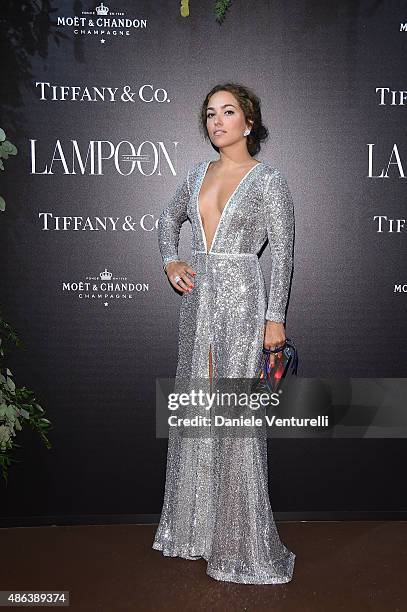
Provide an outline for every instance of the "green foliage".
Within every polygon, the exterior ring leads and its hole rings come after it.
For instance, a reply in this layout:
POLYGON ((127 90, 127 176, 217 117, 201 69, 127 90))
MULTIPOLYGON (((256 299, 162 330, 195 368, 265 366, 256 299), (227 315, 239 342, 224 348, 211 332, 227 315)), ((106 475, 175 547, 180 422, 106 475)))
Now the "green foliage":
MULTIPOLYGON (((5 353, 10 343, 18 347, 24 347, 15 331, 3 318, 0 312, 0 468, 3 479, 8 483, 8 469, 12 463, 17 462, 11 455, 12 450, 21 446, 15 442, 16 433, 22 430, 24 425, 28 425, 39 434, 47 448, 52 448, 46 433, 51 427, 51 423, 44 415, 44 410, 37 402, 33 391, 25 387, 17 387, 14 381, 12 372, 3 365, 5 353)), ((7 141, 5 131, 0 127, 0 169, 4 171, 3 159, 7 160, 9 155, 17 155, 17 149, 11 142, 7 141)), ((5 200, 0 196, 0 210, 5 211, 5 200)))
MULTIPOLYGON (((1 366, 0 371, 0 470, 7 485, 8 479, 8 467, 17 460, 11 458, 11 451, 15 448, 20 448, 20 445, 15 442, 16 432, 22 430, 23 425, 28 425, 39 434, 47 448, 51 448, 51 444, 46 434, 52 426, 50 422, 44 415, 44 410, 37 402, 33 391, 25 387, 18 388, 14 382, 12 372, 7 368, 1 366)), ((23 346, 14 329, 0 316, 0 361, 4 360, 6 347, 10 342, 18 346, 23 346)))
MULTIPOLYGON (((225 13, 231 3, 231 0, 216 0, 214 7, 214 12, 216 19, 217 23, 222 23, 225 18, 225 13)), ((180 5, 180 15, 183 17, 187 17, 190 15, 189 6, 189 0, 181 0, 180 5)))
MULTIPOLYGON (((6 140, 6 134, 2 128, 0 128, 0 170, 4 171, 3 159, 7 160, 10 155, 17 155, 17 148, 10 141, 6 140)), ((6 206, 4 198, 0 195, 0 211, 4 211, 6 206)))
POLYGON ((231 3, 231 0, 216 0, 214 8, 214 12, 216 17, 216 21, 220 22, 221 24, 224 20, 226 11, 231 3))

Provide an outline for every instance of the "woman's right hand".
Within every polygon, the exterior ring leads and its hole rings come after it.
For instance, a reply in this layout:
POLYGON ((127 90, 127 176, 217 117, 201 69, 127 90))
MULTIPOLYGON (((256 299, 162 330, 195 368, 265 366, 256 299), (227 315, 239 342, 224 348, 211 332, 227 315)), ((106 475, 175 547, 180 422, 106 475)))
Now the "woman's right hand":
POLYGON ((196 276, 196 271, 192 268, 185 262, 176 260, 178 261, 169 262, 165 267, 165 272, 174 288, 184 293, 192 291, 194 285, 188 276, 188 272, 192 276, 196 276), (175 279, 177 276, 182 277, 176 283, 175 279))

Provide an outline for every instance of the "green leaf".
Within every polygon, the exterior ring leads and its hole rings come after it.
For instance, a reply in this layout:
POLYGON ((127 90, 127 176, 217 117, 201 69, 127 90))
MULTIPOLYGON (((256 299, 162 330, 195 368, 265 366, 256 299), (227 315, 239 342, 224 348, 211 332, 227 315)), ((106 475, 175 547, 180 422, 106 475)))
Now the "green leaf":
POLYGON ((9 404, 6 409, 6 415, 11 419, 15 417, 16 413, 16 409, 15 405, 11 404, 9 404))
POLYGON ((17 149, 14 144, 7 140, 5 140, 2 145, 2 146, 9 156, 10 155, 16 155, 17 151, 17 149))
POLYGON ((12 379, 8 377, 6 381, 6 383, 11 392, 14 392, 15 390, 15 384, 13 380, 12 379))

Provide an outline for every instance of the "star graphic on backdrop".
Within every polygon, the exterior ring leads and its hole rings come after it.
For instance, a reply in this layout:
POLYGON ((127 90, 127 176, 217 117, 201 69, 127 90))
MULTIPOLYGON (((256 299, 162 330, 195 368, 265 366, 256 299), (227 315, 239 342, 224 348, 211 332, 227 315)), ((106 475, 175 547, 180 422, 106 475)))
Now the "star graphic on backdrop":
POLYGON ((105 39, 101 39, 100 43, 101 41, 101 43, 105 43, 105 39))
POLYGON ((105 301, 104 306, 108 306, 108 303, 106 302, 105 301))

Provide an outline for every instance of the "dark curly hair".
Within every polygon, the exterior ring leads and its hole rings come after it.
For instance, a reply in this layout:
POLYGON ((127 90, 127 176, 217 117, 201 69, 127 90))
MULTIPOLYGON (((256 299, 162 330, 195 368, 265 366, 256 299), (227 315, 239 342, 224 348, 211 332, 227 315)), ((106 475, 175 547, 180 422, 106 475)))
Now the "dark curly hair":
MULTIPOLYGON (((260 100, 251 89, 240 84, 228 82, 214 86, 207 94, 202 105, 200 113, 200 121, 199 126, 203 133, 205 140, 210 140, 206 125, 207 121, 207 107, 211 96, 218 91, 227 91, 233 94, 244 114, 247 122, 252 122, 251 131, 247 138, 247 148, 251 156, 257 155, 261 148, 261 143, 267 139, 268 135, 268 129, 262 124, 261 107, 260 100)), ((219 152, 219 148, 211 142, 216 151, 219 152)))

